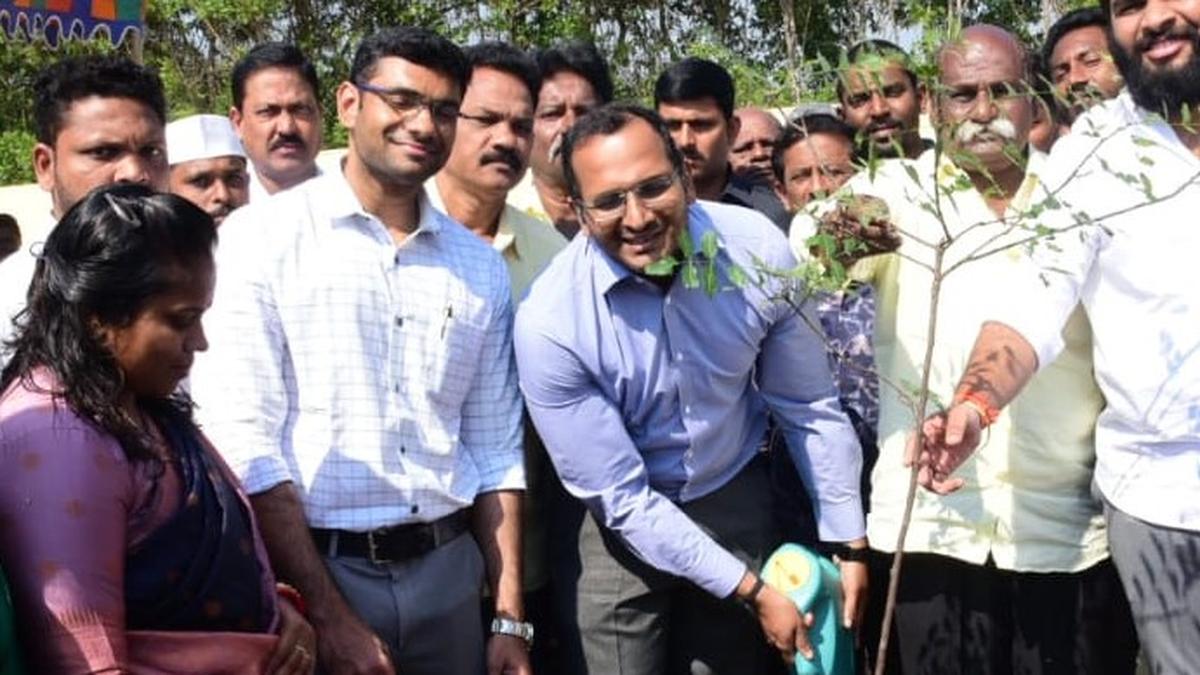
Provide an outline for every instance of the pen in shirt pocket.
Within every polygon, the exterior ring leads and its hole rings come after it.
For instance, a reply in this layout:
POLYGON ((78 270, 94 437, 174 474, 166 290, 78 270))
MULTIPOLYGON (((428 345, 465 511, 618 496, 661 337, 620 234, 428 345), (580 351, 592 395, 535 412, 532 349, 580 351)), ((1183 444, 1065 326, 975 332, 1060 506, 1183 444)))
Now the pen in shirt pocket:
POLYGON ((440 339, 444 340, 450 323, 453 317, 453 309, 452 305, 448 304, 445 309, 444 318, 440 335, 440 339))

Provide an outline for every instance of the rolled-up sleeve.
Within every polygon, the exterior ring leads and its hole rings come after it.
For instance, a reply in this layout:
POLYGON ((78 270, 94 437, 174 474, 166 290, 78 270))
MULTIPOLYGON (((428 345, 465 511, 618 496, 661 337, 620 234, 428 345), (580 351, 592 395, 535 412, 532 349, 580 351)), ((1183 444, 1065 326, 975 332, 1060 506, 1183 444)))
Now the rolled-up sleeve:
POLYGON ((198 405, 197 415, 210 439, 250 494, 262 493, 283 482, 294 480, 284 456, 285 431, 297 399, 294 371, 272 288, 263 272, 266 264, 254 255, 262 250, 251 237, 238 236, 239 216, 246 216, 247 208, 235 213, 222 229, 222 242, 217 251, 217 279, 212 308, 203 318, 210 349, 198 355, 190 379, 190 393, 198 405))
POLYGON ((480 492, 503 490, 520 490, 525 488, 522 406, 513 347, 513 310, 507 275, 502 265, 497 263, 500 274, 496 284, 495 307, 483 341, 480 365, 470 391, 463 403, 462 438, 463 446, 476 465, 480 475, 480 492))
POLYGON ((667 497, 651 488, 644 460, 626 430, 620 410, 601 392, 576 355, 522 315, 517 320, 516 347, 521 386, 531 416, 565 488, 578 499, 641 560, 658 569, 690 580, 716 597, 730 596, 747 570, 745 564, 714 541, 667 497))
MULTIPOLYGON (((810 301, 802 305, 803 315, 785 301, 770 304, 771 324, 763 341, 757 370, 760 391, 785 436, 792 458, 812 497, 820 539, 833 542, 851 541, 865 535, 865 522, 860 496, 860 476, 862 468, 862 452, 851 422, 841 407, 833 384, 822 336, 810 301)), ((794 259, 785 253, 776 253, 774 263, 780 270, 795 267, 794 259)), ((777 292, 790 292, 785 287, 777 292)))

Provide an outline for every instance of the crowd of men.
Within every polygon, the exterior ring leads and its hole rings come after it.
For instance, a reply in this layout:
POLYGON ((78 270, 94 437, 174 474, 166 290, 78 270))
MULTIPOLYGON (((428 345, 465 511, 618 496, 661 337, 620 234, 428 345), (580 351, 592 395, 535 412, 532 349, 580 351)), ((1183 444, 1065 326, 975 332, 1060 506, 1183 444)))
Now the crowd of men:
MULTIPOLYGON (((276 574, 304 595, 323 673, 775 673, 813 654, 804 616, 757 572, 785 538, 817 547, 840 566, 843 620, 873 656, 913 461, 922 465, 894 622, 890 673, 1132 673, 1140 651, 1154 673, 1200 673, 1200 426, 1196 424, 1195 287, 1182 277, 1197 236, 1182 217, 1196 201, 1200 136, 1186 123, 1200 104, 1200 10, 1190 3, 1116 1, 1063 16, 1037 51, 995 25, 969 26, 938 51, 936 80, 923 83, 901 47, 875 39, 848 48, 837 81, 837 106, 807 106, 787 114, 737 106, 734 81, 720 64, 693 57, 671 64, 655 81, 653 109, 617 102, 606 59, 590 44, 569 43, 530 53, 499 42, 460 47, 423 28, 390 28, 364 39, 328 110, 312 64, 290 44, 257 46, 232 70, 232 109, 169 122, 158 76, 119 57, 68 58, 48 67, 35 86, 35 172, 57 219, 93 188, 120 181, 143 183, 193 201, 220 223, 216 291, 188 387, 204 429, 249 492, 276 574), (812 259, 836 261, 850 279, 798 305, 787 275, 733 284, 734 270, 789 269, 812 259), (713 295, 654 264, 714 235, 719 250, 695 255, 722 280, 713 295), (920 381, 930 339, 929 390, 950 402, 915 440, 913 408, 900 383, 920 381), (318 168, 324 116, 333 114, 349 135, 338 167, 318 168), (1063 232, 1027 255, 1029 232, 1063 232), (954 269, 932 304, 932 269, 954 269), (832 251, 811 245, 819 233, 844 241, 832 251), (923 111, 937 139, 921 136, 923 111)), ((0 338, 20 311, 37 256, 19 250, 0 265, 0 338)))

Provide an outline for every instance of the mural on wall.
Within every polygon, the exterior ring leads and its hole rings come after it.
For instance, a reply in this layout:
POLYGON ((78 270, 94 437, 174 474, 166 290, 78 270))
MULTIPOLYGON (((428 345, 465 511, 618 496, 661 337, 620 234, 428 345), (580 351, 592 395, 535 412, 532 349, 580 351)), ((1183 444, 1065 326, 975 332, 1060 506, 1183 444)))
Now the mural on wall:
POLYGON ((0 29, 10 39, 41 39, 55 47, 64 40, 88 40, 106 38, 116 45, 143 30, 145 0, 0 0, 0 29))

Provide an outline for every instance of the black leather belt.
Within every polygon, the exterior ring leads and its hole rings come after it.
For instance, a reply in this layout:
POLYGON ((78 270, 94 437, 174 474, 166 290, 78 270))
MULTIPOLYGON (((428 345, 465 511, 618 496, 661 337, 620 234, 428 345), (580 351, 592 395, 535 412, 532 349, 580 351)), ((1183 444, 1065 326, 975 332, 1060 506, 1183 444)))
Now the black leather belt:
POLYGON ((471 523, 471 509, 465 508, 432 522, 401 525, 364 532, 357 532, 335 529, 311 528, 310 531, 318 550, 332 557, 354 557, 365 558, 376 564, 406 561, 419 557, 453 540, 468 530, 471 523))

